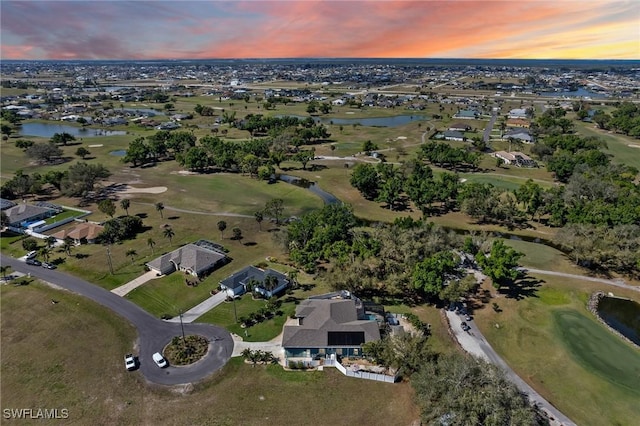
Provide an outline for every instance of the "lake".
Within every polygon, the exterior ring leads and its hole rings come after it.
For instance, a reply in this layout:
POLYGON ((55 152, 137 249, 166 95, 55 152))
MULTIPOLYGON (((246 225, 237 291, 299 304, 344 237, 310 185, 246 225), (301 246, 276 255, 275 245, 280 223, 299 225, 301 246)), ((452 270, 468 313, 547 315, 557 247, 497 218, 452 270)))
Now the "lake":
POLYGON ((126 135, 126 131, 114 131, 85 127, 85 128, 53 123, 24 123, 19 128, 18 134, 21 136, 33 136, 46 138, 50 138, 57 133, 67 133, 77 138, 86 138, 105 136, 111 136, 126 135))
POLYGON ((600 301, 598 305, 598 313, 603 320, 610 326, 636 344, 640 346, 640 304, 634 301, 626 299, 605 296, 600 301))
MULTIPOLYGON (((373 127, 395 127, 405 125, 414 122, 427 120, 427 117, 422 115, 398 115, 400 116, 384 117, 358 118, 341 118, 319 117, 313 117, 314 121, 325 124, 344 125, 357 125, 373 127)), ((302 116, 297 116, 293 116, 300 119, 305 119, 308 117, 302 116)), ((277 117, 283 117, 282 115, 277 117)))
POLYGON ((547 97, 558 97, 581 98, 585 98, 600 99, 607 98, 607 96, 603 94, 590 91, 582 88, 578 88, 578 89, 574 91, 558 92, 539 92, 540 96, 547 97))

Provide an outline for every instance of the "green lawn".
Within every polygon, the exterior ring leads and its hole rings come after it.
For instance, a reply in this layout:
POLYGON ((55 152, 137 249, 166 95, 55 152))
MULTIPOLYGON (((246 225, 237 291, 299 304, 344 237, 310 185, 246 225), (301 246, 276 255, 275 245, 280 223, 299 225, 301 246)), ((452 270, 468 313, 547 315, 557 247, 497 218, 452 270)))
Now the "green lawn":
POLYGON ((497 313, 486 306, 474 312, 475 320, 489 342, 517 373, 543 396, 579 425, 598 425, 609 424, 632 425, 640 415, 640 407, 637 403, 640 393, 637 377, 640 371, 640 350, 635 349, 601 325, 585 307, 590 293, 596 290, 612 291, 617 295, 638 298, 636 293, 578 280, 542 275, 538 279, 542 280, 534 294, 521 300, 509 299, 502 296, 490 300, 499 304, 503 312, 497 313))
POLYGON ((177 425, 293 425, 308 424, 310 419, 323 424, 370 424, 373 418, 377 424, 411 424, 419 418, 419 408, 414 404, 412 387, 407 383, 391 384, 348 378, 331 368, 321 372, 287 372, 277 365, 251 367, 240 358, 232 358, 224 368, 204 381, 187 388, 171 388, 148 385, 139 372, 129 372, 124 369, 123 356, 129 352, 135 353, 136 332, 128 323, 103 307, 72 293, 55 290, 34 282, 26 287, 0 286, 2 380, 0 386, 3 408, 68 408, 67 424, 132 425, 150 424, 177 425), (357 404, 353 403, 354 395, 367 396, 359 398, 357 404), (60 302, 52 305, 51 298, 60 302))
POLYGON ((613 156, 612 162, 628 165, 640 170, 640 140, 629 137, 621 134, 611 133, 594 128, 594 124, 590 123, 576 122, 576 127, 579 132, 586 136, 594 136, 604 141, 607 145, 606 152, 613 156))

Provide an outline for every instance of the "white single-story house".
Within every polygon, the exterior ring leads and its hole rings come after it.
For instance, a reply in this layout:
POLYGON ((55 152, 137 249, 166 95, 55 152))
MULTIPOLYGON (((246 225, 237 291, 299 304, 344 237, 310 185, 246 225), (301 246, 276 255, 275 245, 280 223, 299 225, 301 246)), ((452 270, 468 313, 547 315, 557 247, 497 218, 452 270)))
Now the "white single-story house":
POLYGON ((519 167, 535 167, 538 165, 535 161, 525 154, 520 152, 514 152, 498 151, 494 153, 493 152, 492 156, 499 158, 506 164, 511 164, 515 165, 519 167))

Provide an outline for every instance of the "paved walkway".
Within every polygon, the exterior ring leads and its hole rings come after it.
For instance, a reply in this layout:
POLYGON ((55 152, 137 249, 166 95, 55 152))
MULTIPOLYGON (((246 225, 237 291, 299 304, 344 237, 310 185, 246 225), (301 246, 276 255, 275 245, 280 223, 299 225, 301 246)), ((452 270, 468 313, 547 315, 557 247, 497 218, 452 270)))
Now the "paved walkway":
POLYGON ((624 283, 626 282, 622 279, 608 279, 604 278, 592 277, 581 275, 558 272, 554 271, 544 270, 529 268, 523 268, 524 271, 533 273, 534 274, 543 274, 557 276, 571 278, 585 281, 596 282, 617 287, 640 292, 640 286, 635 286, 624 283))
MULTIPOLYGON (((225 291, 221 291, 205 300, 188 311, 182 314, 182 323, 190 323, 194 321, 201 316, 210 310, 214 308, 225 301, 227 295, 225 291)), ((177 316, 166 321, 176 323, 180 322, 180 318, 181 317, 177 316)))
POLYGON ((140 286, 153 279, 160 278, 155 271, 149 271, 133 280, 121 286, 111 290, 111 292, 120 296, 123 297, 130 292, 136 288, 140 286))
POLYGON ((501 368, 505 373, 508 379, 514 383, 520 391, 526 394, 531 402, 536 404, 541 410, 547 413, 552 425, 557 426, 576 426, 573 422, 539 394, 534 389, 518 376, 496 352, 486 340, 473 321, 466 321, 471 328, 468 332, 463 331, 461 326, 462 318, 454 312, 450 311, 446 311, 447 318, 449 322, 451 329, 457 340, 464 350, 501 368))

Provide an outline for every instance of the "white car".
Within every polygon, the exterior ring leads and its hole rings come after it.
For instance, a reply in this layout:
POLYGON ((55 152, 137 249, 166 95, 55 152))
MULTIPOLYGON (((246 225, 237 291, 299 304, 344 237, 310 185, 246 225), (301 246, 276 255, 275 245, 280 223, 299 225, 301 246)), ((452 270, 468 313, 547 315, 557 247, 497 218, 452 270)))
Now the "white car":
POLYGON ((125 366, 128 371, 131 371, 136 369, 137 365, 134 355, 130 354, 126 354, 125 357, 125 366))
POLYGON ((165 358, 158 352, 157 352, 152 355, 153 361, 159 366, 157 367, 163 368, 167 366, 168 364, 165 358))

